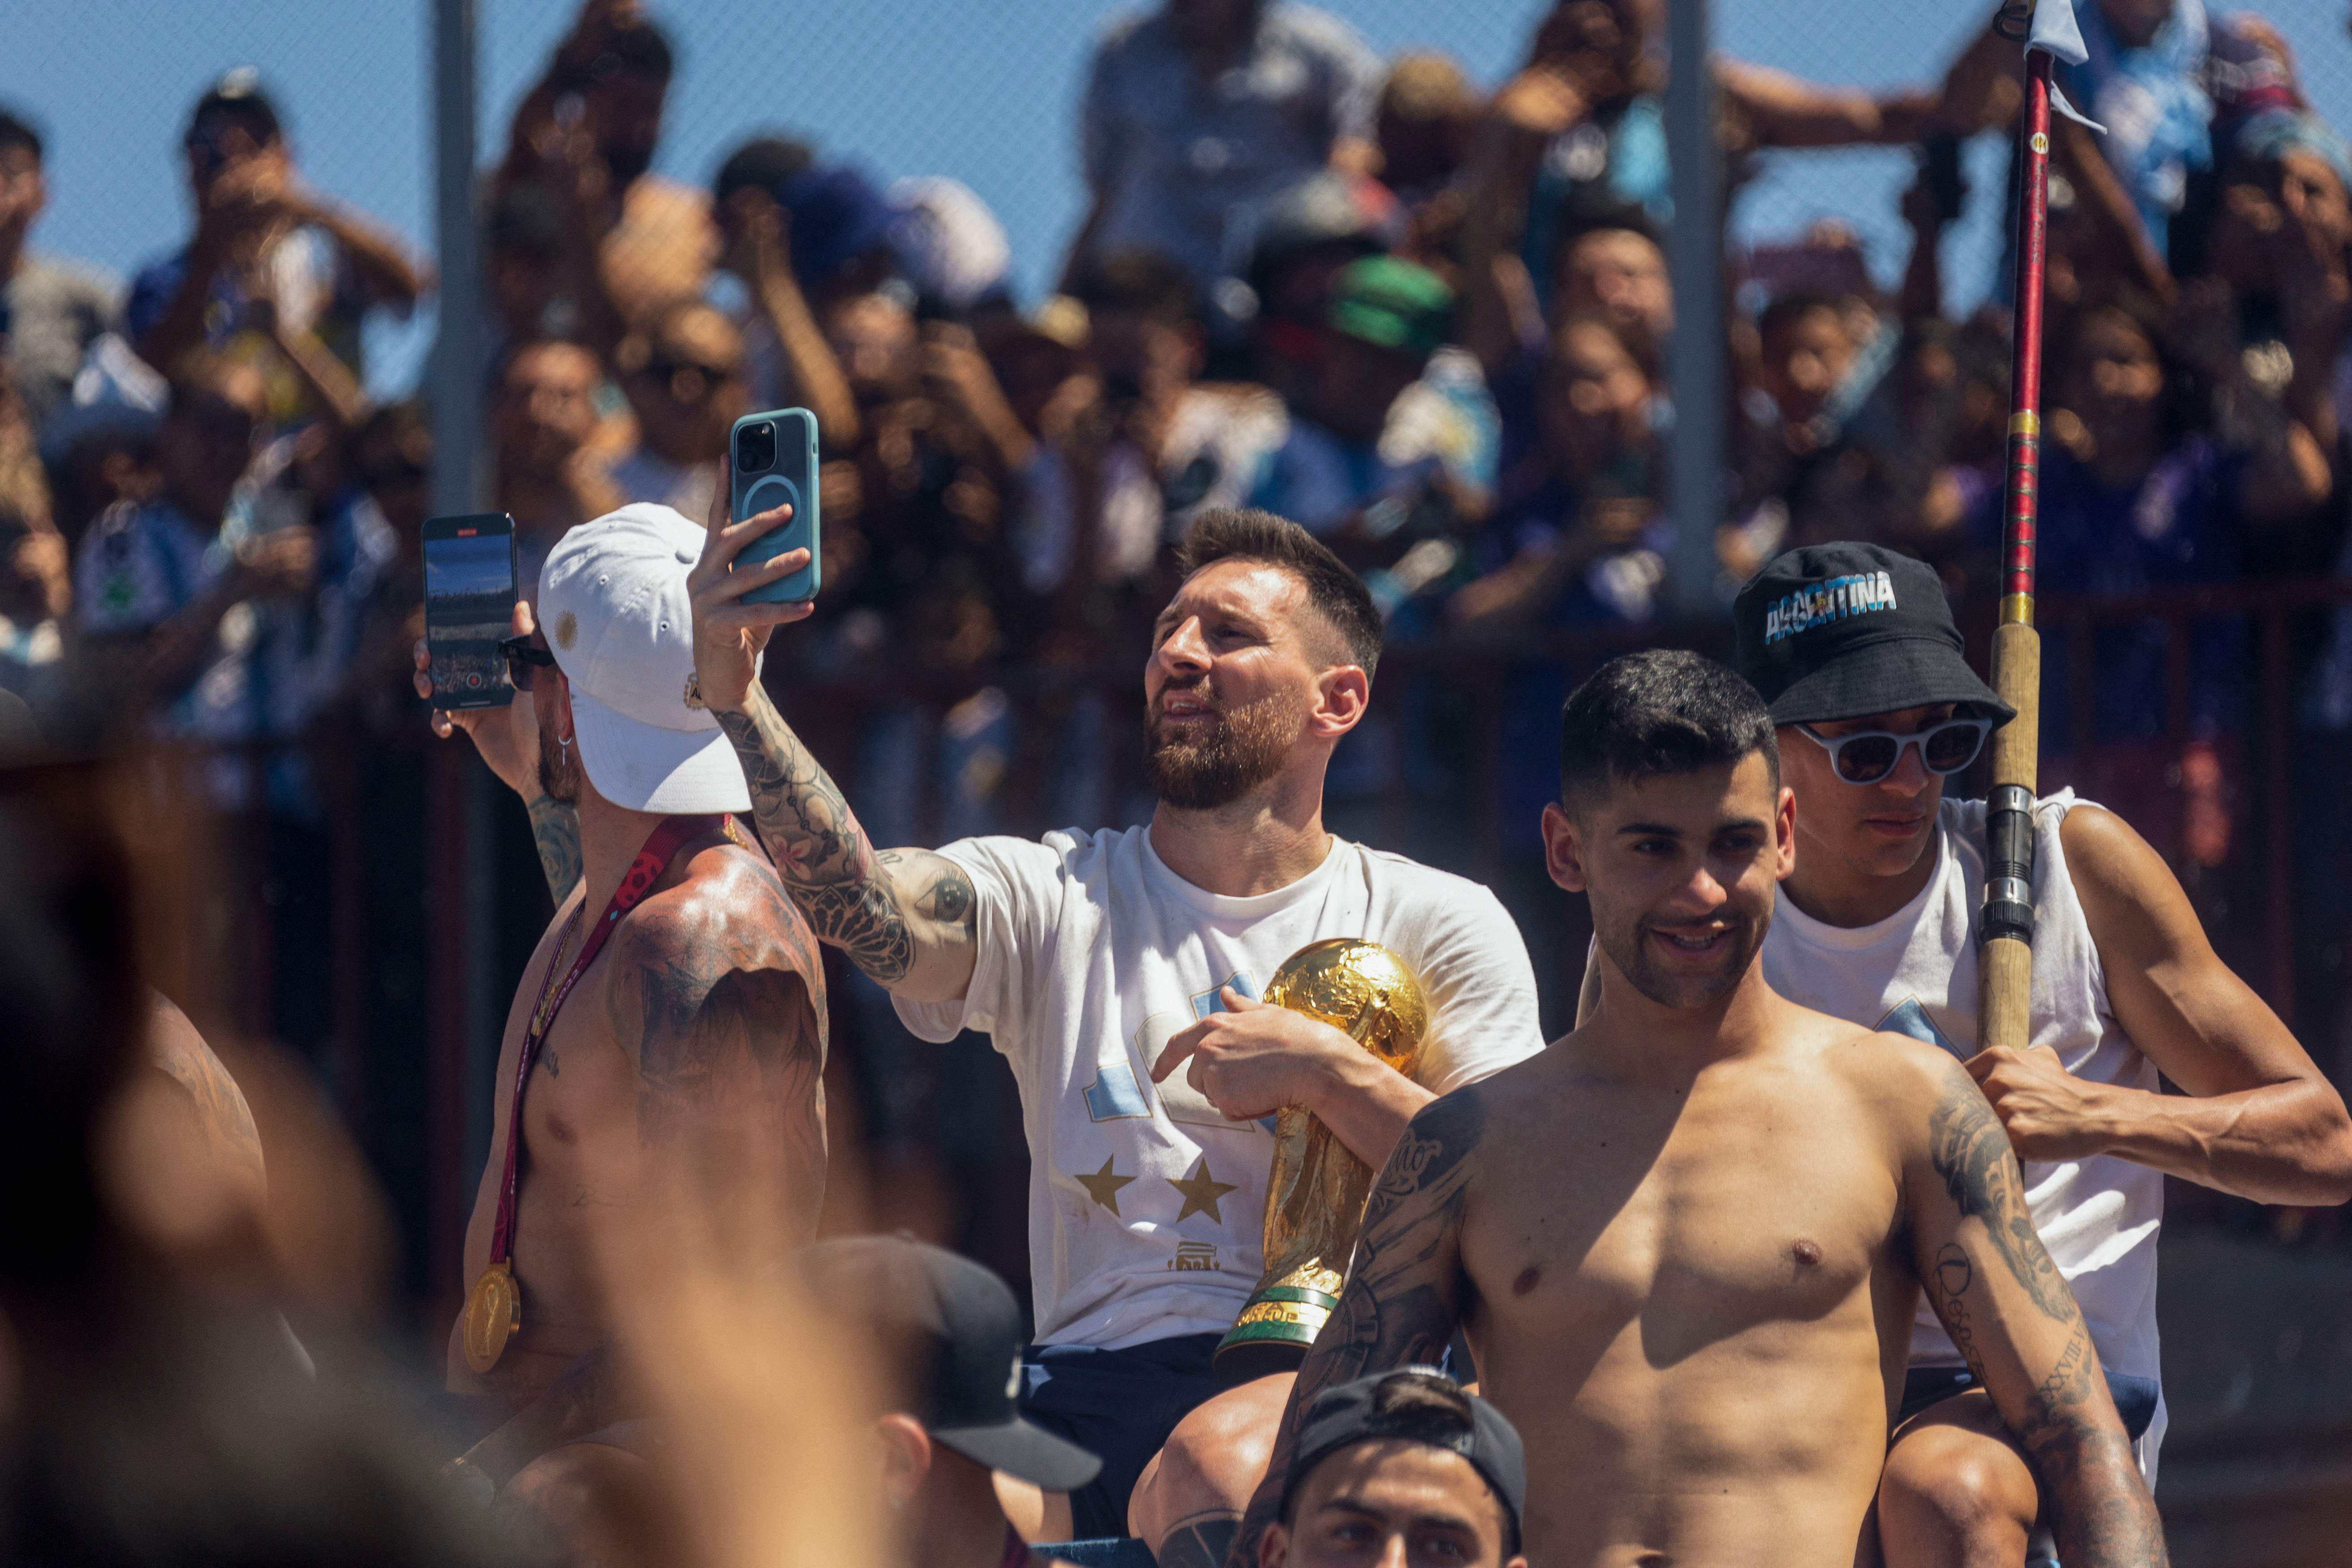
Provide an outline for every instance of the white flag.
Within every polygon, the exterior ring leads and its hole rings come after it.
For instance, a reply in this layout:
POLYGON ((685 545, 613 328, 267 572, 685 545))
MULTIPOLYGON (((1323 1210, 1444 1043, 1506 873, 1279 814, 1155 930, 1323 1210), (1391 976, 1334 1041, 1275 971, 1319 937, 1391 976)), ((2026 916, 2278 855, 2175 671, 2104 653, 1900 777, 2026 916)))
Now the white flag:
MULTIPOLYGON (((2028 51, 2039 48, 2067 64, 2080 66, 2089 58, 2071 0, 2037 0, 2026 47, 2028 51)), ((2105 128, 2074 109, 2053 79, 2050 89, 2053 107, 2064 116, 2103 134, 2105 128)))

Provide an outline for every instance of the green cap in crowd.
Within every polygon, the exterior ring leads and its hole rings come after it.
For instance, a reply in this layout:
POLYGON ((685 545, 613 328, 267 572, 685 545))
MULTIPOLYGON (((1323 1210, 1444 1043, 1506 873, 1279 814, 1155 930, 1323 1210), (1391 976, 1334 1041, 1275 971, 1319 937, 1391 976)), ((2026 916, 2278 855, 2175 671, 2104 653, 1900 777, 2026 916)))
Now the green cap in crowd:
POLYGON ((1448 337, 1455 299, 1454 290, 1433 271, 1402 258, 1383 255, 1365 258, 1350 263, 1335 276, 1326 318, 1328 327, 1373 345, 1425 359, 1448 337))

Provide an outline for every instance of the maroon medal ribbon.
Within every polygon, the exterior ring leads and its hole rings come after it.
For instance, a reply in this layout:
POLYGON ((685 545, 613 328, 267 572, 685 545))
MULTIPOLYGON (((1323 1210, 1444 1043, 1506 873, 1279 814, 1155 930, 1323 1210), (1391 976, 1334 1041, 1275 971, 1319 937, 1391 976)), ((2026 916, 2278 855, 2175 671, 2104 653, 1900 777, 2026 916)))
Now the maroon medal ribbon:
MULTIPOLYGON (((636 856, 560 984, 554 984, 553 957, 522 1044, 510 1107, 500 1194, 488 1256, 492 1268, 510 1261, 519 1184, 519 1154, 526 1087, 538 1053, 572 989, 591 965, 620 920, 650 892, 681 847, 693 838, 721 831, 740 842, 729 816, 669 816, 656 828, 636 856)), ((584 899, 557 943, 558 954, 584 911, 584 899)))

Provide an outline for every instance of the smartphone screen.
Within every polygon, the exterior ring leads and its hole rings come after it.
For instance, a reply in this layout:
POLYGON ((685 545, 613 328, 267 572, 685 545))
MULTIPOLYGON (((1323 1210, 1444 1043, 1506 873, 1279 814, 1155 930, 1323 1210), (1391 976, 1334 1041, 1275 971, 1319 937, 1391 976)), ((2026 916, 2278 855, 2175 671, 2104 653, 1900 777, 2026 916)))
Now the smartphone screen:
POLYGON ((428 520, 423 536, 426 633, 433 705, 446 710, 508 705, 514 695, 499 644, 511 634, 511 617, 518 596, 511 521, 499 514, 428 520))

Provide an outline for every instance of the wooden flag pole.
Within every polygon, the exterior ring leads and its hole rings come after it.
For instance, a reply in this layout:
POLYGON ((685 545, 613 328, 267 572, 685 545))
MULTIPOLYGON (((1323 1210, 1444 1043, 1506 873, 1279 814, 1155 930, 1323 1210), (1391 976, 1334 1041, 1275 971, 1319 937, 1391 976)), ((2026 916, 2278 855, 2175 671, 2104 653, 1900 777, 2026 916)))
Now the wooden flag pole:
POLYGON ((1991 736, 1992 779, 1987 817, 1988 865, 1980 937, 1978 1048, 1999 1045, 2022 1050, 2031 1043, 2030 1012, 2035 841, 2032 810, 2037 784, 2041 648, 2034 620, 2034 572, 2037 532, 2052 55, 2037 47, 2026 51, 2025 96, 2021 122, 2012 381, 2001 563, 2002 584, 1991 657, 1991 687, 2017 715, 1991 736))

